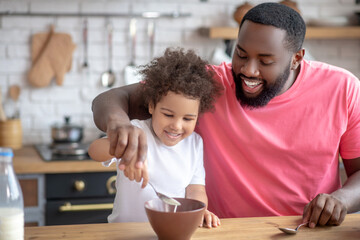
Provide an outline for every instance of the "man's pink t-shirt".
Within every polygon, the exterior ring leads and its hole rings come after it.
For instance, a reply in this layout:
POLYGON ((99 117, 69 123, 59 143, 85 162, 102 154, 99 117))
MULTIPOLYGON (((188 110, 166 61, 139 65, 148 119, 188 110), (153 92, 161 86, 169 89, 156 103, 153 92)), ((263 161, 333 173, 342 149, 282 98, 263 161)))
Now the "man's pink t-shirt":
POLYGON ((304 60, 301 65, 301 70, 295 82, 288 91, 272 99, 265 107, 254 109, 245 108, 241 106, 235 95, 235 85, 231 71, 231 64, 223 64, 219 66, 213 66, 217 80, 225 87, 224 94, 216 101, 215 112, 205 114, 200 118, 197 130, 204 140, 204 164, 206 172, 206 188, 209 200, 209 210, 221 217, 246 217, 288 215, 302 215, 304 206, 320 193, 330 193, 339 188, 340 184, 338 168, 338 159, 339 153, 345 160, 360 157, 360 82, 355 76, 343 69, 317 62, 310 62, 304 60))

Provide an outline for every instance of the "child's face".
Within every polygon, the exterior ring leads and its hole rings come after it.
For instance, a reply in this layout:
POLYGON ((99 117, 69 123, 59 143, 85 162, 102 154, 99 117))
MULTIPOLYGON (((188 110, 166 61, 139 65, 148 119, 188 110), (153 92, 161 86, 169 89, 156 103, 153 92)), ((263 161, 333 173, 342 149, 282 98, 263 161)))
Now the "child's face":
POLYGON ((194 130, 197 121, 199 109, 200 101, 199 99, 192 99, 188 98, 181 94, 177 94, 171 91, 161 98, 161 100, 154 106, 151 102, 149 105, 149 113, 152 114, 152 126, 155 133, 162 143, 168 146, 174 146, 183 139, 189 136, 194 130))

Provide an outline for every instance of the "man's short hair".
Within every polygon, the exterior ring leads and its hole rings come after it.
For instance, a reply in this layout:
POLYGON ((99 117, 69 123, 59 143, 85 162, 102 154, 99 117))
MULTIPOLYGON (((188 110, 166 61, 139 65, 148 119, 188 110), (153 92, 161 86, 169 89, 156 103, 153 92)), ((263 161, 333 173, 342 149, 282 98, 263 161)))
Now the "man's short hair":
POLYGON ((271 25, 277 28, 285 30, 287 34, 284 43, 286 48, 287 48, 291 51, 295 52, 299 51, 302 47, 303 42, 305 37, 306 27, 305 23, 303 19, 300 14, 291 8, 282 4, 276 3, 263 3, 254 7, 247 12, 243 18, 239 28, 247 20, 256 23, 267 25, 271 25))

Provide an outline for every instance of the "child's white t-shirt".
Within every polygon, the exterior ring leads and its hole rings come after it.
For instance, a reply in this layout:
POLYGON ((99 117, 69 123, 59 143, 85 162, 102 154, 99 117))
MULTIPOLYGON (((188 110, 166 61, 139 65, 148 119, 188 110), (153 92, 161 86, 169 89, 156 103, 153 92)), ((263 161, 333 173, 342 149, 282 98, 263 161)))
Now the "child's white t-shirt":
MULTIPOLYGON (((151 118, 143 121, 137 120, 132 120, 131 123, 145 131, 147 138, 148 149, 147 156, 147 163, 149 180, 158 192, 165 194, 171 197, 185 197, 185 189, 190 184, 196 184, 205 185, 205 171, 203 165, 203 145, 202 138, 195 132, 175 145, 170 147, 163 144, 152 131, 151 124, 151 118)), ((116 193, 112 214, 108 218, 108 222, 141 222, 148 221, 144 207, 145 202, 157 197, 153 189, 148 185, 142 190, 141 184, 135 181, 131 181, 123 175, 125 174, 117 168, 116 193)), ((117 160, 117 165, 120 163, 117 160)))

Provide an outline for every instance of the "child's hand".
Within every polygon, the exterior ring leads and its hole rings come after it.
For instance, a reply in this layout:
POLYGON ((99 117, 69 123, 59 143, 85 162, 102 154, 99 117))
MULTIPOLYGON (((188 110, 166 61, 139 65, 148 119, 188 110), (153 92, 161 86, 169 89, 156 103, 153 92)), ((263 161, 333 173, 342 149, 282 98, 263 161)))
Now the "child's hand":
POLYGON ((142 186, 140 187, 144 188, 147 185, 148 181, 147 161, 146 159, 144 162, 143 168, 139 169, 140 168, 135 167, 136 162, 134 159, 127 165, 125 165, 125 167, 123 170, 124 174, 128 179, 132 181, 135 180, 136 182, 140 182, 142 179, 142 186))
POLYGON ((216 227, 221 225, 220 220, 215 214, 207 210, 205 210, 205 211, 202 222, 201 221, 200 227, 205 227, 209 228, 216 227))

